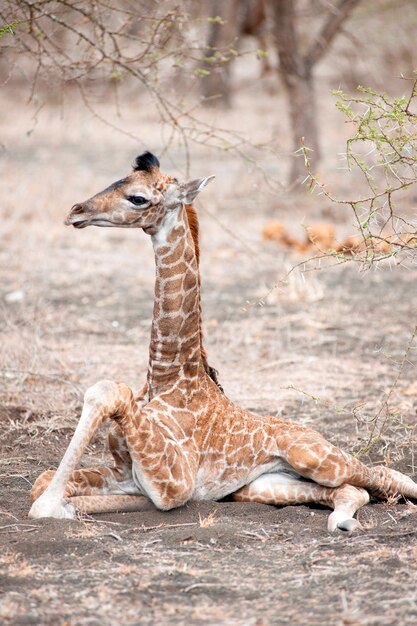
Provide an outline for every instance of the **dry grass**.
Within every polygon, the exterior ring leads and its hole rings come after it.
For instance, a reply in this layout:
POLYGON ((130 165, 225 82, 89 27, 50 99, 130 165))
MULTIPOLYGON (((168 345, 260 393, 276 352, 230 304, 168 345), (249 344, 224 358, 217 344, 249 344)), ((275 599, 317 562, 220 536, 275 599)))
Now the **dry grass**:
POLYGON ((210 512, 208 516, 203 518, 202 518, 200 514, 199 515, 199 522, 200 528, 209 528, 218 521, 216 515, 217 510, 213 510, 215 511, 210 512))

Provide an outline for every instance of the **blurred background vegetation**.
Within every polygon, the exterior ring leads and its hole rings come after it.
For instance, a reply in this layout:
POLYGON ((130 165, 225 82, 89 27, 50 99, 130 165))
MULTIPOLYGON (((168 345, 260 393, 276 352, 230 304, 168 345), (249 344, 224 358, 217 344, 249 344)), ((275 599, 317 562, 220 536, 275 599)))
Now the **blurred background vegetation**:
MULTIPOLYGON (((346 168, 358 168, 365 176, 354 181, 355 193, 339 200, 351 207, 362 244, 355 239, 326 246, 336 252, 364 253, 369 260, 415 248, 415 224, 396 207, 391 190, 402 191, 415 182, 414 82, 417 54, 414 42, 417 23, 417 5, 411 0, 296 0, 129 1, 96 0, 92 2, 5 0, 0 3, 1 39, 0 69, 4 93, 21 103, 22 99, 34 107, 34 121, 48 107, 74 108, 82 104, 80 116, 93 117, 139 143, 144 141, 134 122, 123 117, 128 109, 154 110, 160 133, 157 148, 160 155, 172 152, 188 174, 193 146, 218 150, 221 158, 226 152, 258 169, 271 189, 298 193, 307 176, 313 179, 322 193, 329 171, 328 163, 343 152, 348 157, 346 168), (327 113, 334 89, 339 96, 338 106, 348 117, 339 119, 339 130, 331 128, 327 113), (247 120, 241 102, 247 100, 254 109, 247 120), (371 186, 378 174, 381 169, 384 187, 371 186), (359 97, 355 92, 359 84, 371 90, 359 97), (365 135, 363 123, 375 122, 365 135), (356 108, 345 104, 353 94, 356 108), (387 168, 397 184, 386 180, 387 168), (407 220, 401 228, 397 220, 407 220), (372 189, 361 188, 362 181, 372 189)), ((352 180, 348 178, 338 187, 352 189, 352 180)))
MULTIPOLYGON (((318 98, 329 97, 331 88, 353 93, 359 84, 396 97, 407 90, 400 77, 411 77, 417 65, 417 54, 414 43, 417 24, 417 8, 413 0, 334 0, 245 0, 163 1, 95 0, 91 2, 60 0, 50 1, 2 0, 0 14, 2 25, 1 74, 8 87, 19 86, 31 101, 36 98, 43 103, 60 103, 66 96, 78 94, 87 107, 93 109, 96 101, 114 99, 115 106, 122 107, 136 97, 138 106, 143 106, 143 94, 150 95, 163 123, 170 126, 175 138, 185 143, 194 141, 229 149, 237 148, 249 140, 243 122, 239 139, 222 127, 220 119, 209 128, 199 117, 200 107, 235 107, 249 88, 263 98, 284 92, 291 136, 290 146, 276 146, 271 135, 268 149, 291 152, 300 149, 302 136, 312 150, 311 161, 318 165, 321 156, 320 145, 326 124, 319 123, 318 98)), ((305 173, 302 160, 293 158, 289 177, 292 183, 305 173)), ((277 107, 277 118, 283 115, 282 107, 277 107)))

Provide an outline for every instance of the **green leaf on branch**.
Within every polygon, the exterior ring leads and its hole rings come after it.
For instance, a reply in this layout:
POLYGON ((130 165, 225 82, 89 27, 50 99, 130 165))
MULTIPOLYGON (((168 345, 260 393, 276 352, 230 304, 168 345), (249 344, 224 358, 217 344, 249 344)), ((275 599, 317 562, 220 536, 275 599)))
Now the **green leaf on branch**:
POLYGON ((20 22, 16 20, 12 22, 7 24, 0 24, 0 39, 6 34, 14 35, 14 31, 16 30, 19 23, 20 22))
POLYGON ((207 20, 208 23, 215 23, 223 25, 226 22, 220 17, 222 16, 215 16, 213 17, 208 17, 207 20))
POLYGON ((202 68, 198 68, 193 71, 194 75, 204 77, 210 75, 210 71, 207 70, 202 68))

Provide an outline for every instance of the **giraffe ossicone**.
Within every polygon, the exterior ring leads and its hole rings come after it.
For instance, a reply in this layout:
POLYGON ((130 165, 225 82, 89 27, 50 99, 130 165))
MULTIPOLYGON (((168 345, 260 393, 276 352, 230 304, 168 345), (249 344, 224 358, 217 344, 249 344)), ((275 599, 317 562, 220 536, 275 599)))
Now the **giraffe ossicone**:
POLYGON ((140 228, 152 237, 156 267, 155 296, 146 384, 138 398, 126 384, 102 380, 87 391, 81 416, 73 437, 56 472, 49 470, 38 477, 31 492, 33 502, 29 517, 73 517, 77 511, 88 512, 140 510, 145 496, 163 511, 180 506, 191 500, 217 500, 227 496, 237 501, 251 501, 280 505, 316 502, 334 509, 328 520, 328 530, 355 528, 355 512, 369 501, 369 493, 382 498, 395 494, 417 499, 417 484, 407 476, 384 467, 367 467, 357 459, 334 446, 313 430, 272 416, 258 416, 234 404, 223 392, 214 369, 209 366, 203 343, 201 314, 198 231, 198 217, 191 203, 213 177, 202 178, 184 184, 160 171, 158 158, 148 152, 138 156, 131 173, 84 202, 73 206, 65 223, 80 229, 88 226, 140 228), (76 469, 81 456, 98 427, 107 420, 110 424, 109 447, 114 459, 114 467, 76 469))

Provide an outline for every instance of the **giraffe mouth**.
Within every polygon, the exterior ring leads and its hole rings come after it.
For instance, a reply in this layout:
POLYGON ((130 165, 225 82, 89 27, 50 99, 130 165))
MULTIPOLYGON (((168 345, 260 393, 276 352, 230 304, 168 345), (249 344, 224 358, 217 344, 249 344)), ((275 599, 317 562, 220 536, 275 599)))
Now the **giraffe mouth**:
POLYGON ((130 224, 117 223, 110 220, 100 218, 94 219, 95 218, 87 220, 82 220, 71 223, 75 228, 80 229, 90 226, 103 227, 107 228, 111 227, 115 228, 131 228, 130 224))
POLYGON ((85 228, 90 223, 89 220, 79 220, 81 221, 72 222, 72 224, 75 228, 80 229, 85 228))
POLYGON ((73 219, 69 218, 65 223, 68 225, 72 225, 74 228, 81 229, 85 228, 89 225, 106 227, 113 226, 113 224, 110 220, 98 219, 73 219))
POLYGON ((127 224, 114 222, 112 220, 99 217, 95 218, 90 217, 86 219, 80 216, 70 216, 64 221, 65 225, 71 225, 77 229, 82 229, 88 226, 109 227, 127 228, 131 228, 134 224, 126 223, 127 224))

